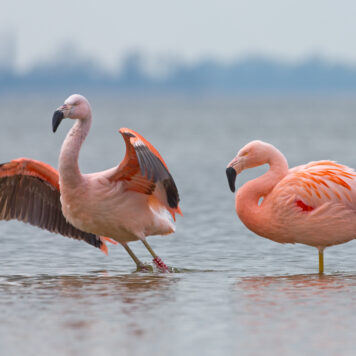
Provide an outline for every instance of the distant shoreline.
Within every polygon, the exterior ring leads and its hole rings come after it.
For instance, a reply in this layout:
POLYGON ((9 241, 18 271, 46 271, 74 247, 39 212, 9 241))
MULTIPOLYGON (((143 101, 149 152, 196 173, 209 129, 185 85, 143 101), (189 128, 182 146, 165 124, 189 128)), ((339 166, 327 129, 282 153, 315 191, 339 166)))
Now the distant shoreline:
POLYGON ((155 76, 144 71, 141 57, 129 56, 119 74, 109 74, 93 63, 89 65, 87 60, 78 60, 66 63, 47 63, 40 65, 25 73, 17 73, 12 69, 0 69, 0 95, 5 95, 9 93, 53 93, 65 91, 69 93, 90 91, 110 93, 116 93, 122 95, 151 95, 155 96, 170 95, 202 95, 206 96, 253 95, 280 95, 291 94, 303 95, 320 94, 327 95, 356 93, 356 66, 330 62, 319 58, 313 58, 297 63, 291 63, 257 57, 234 61, 229 63, 223 63, 213 60, 204 60, 192 65, 184 63, 175 63, 164 76, 155 76))

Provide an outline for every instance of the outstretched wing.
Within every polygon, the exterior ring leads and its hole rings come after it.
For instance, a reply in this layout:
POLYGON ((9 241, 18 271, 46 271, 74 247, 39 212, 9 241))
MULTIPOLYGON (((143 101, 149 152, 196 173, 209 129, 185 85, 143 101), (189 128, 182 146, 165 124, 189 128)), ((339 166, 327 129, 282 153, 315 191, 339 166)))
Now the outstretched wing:
POLYGON ((140 135, 134 131, 123 127, 120 131, 125 141, 126 147, 126 155, 116 171, 109 179, 112 181, 125 181, 127 189, 149 195, 153 195, 157 200, 161 204, 170 212, 175 220, 175 213, 182 214, 179 205, 179 196, 177 188, 165 162, 156 149, 145 139, 140 135))
POLYGON ((76 228, 67 221, 63 215, 61 207, 60 196, 59 179, 58 172, 50 166, 41 162, 24 158, 20 158, 0 165, 0 220, 7 220, 16 219, 65 236, 76 239, 83 240, 107 253, 107 248, 103 240, 100 236, 82 231, 76 228))

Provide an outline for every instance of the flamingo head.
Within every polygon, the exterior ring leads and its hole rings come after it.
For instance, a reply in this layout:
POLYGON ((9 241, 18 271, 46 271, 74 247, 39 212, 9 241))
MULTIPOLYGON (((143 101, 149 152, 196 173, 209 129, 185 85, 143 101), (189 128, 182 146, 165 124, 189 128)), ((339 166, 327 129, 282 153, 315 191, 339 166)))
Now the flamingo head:
POLYGON ((235 158, 229 163, 226 169, 226 173, 231 191, 235 193, 235 186, 236 176, 241 173, 244 169, 253 168, 265 164, 269 162, 270 153, 271 145, 267 143, 261 141, 255 140, 257 141, 252 141, 246 145, 241 149, 239 151, 235 158))
POLYGON ((75 119, 85 120, 90 116, 91 110, 90 105, 87 99, 83 96, 78 94, 74 94, 67 98, 62 106, 61 106, 54 112, 52 120, 52 124, 53 132, 57 132, 56 131, 62 120, 66 118, 75 119))

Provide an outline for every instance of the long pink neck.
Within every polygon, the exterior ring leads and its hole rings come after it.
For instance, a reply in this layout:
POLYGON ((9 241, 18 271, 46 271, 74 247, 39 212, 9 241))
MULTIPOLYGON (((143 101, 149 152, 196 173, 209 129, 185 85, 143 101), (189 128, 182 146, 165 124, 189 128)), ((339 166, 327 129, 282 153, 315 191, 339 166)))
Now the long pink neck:
POLYGON ((271 168, 263 175, 253 180, 248 182, 241 187, 236 194, 236 199, 235 201, 237 213, 243 223, 251 230, 260 235, 263 235, 269 223, 269 217, 268 212, 265 212, 263 203, 259 205, 260 198, 265 198, 273 189, 280 180, 288 174, 288 163, 282 153, 272 146, 271 146, 268 160, 266 162, 271 168))
POLYGON ((60 154, 59 159, 59 165, 60 183, 63 187, 63 185, 74 187, 81 183, 82 179, 78 163, 79 154, 82 144, 87 136, 90 129, 92 118, 90 113, 86 119, 77 119, 75 123, 67 135, 63 143, 60 154))

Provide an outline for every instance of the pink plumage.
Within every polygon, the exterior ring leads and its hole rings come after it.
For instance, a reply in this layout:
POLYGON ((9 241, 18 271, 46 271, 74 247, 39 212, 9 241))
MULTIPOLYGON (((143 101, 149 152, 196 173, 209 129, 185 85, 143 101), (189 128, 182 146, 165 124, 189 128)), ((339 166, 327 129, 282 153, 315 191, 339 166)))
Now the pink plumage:
MULTIPOLYGON (((235 177, 245 169, 256 167, 265 164, 269 164, 270 168, 268 172, 242 186, 236 193, 236 212, 243 223, 251 230, 259 235, 280 243, 301 243, 319 248, 319 257, 322 258, 322 254, 325 247, 348 242, 356 237, 356 174, 351 168, 331 161, 323 161, 313 162, 290 169, 286 159, 280 151, 270 144, 259 141, 252 141, 241 149, 227 167, 227 173, 232 190, 235 177)), ((323 270, 323 261, 320 259, 320 269, 323 270)))
POLYGON ((179 206, 179 195, 174 181, 163 159, 155 148, 139 134, 132 130, 124 128, 120 130, 126 145, 126 154, 120 165, 104 171, 90 174, 81 174, 78 163, 78 159, 81 146, 89 132, 92 119, 91 108, 87 99, 80 95, 71 95, 55 112, 52 119, 53 131, 56 131, 61 121, 66 118, 73 119, 75 123, 63 142, 59 160, 59 173, 47 164, 29 159, 19 159, 0 165, 0 219, 17 219, 66 236, 84 240, 107 253, 105 242, 120 243, 127 251, 140 269, 149 267, 142 264, 127 245, 129 241, 141 240, 152 255, 156 266, 163 271, 169 269, 154 252, 145 239, 148 235, 165 235, 174 232, 175 228, 169 214, 175 219, 175 213, 181 214, 179 206))

